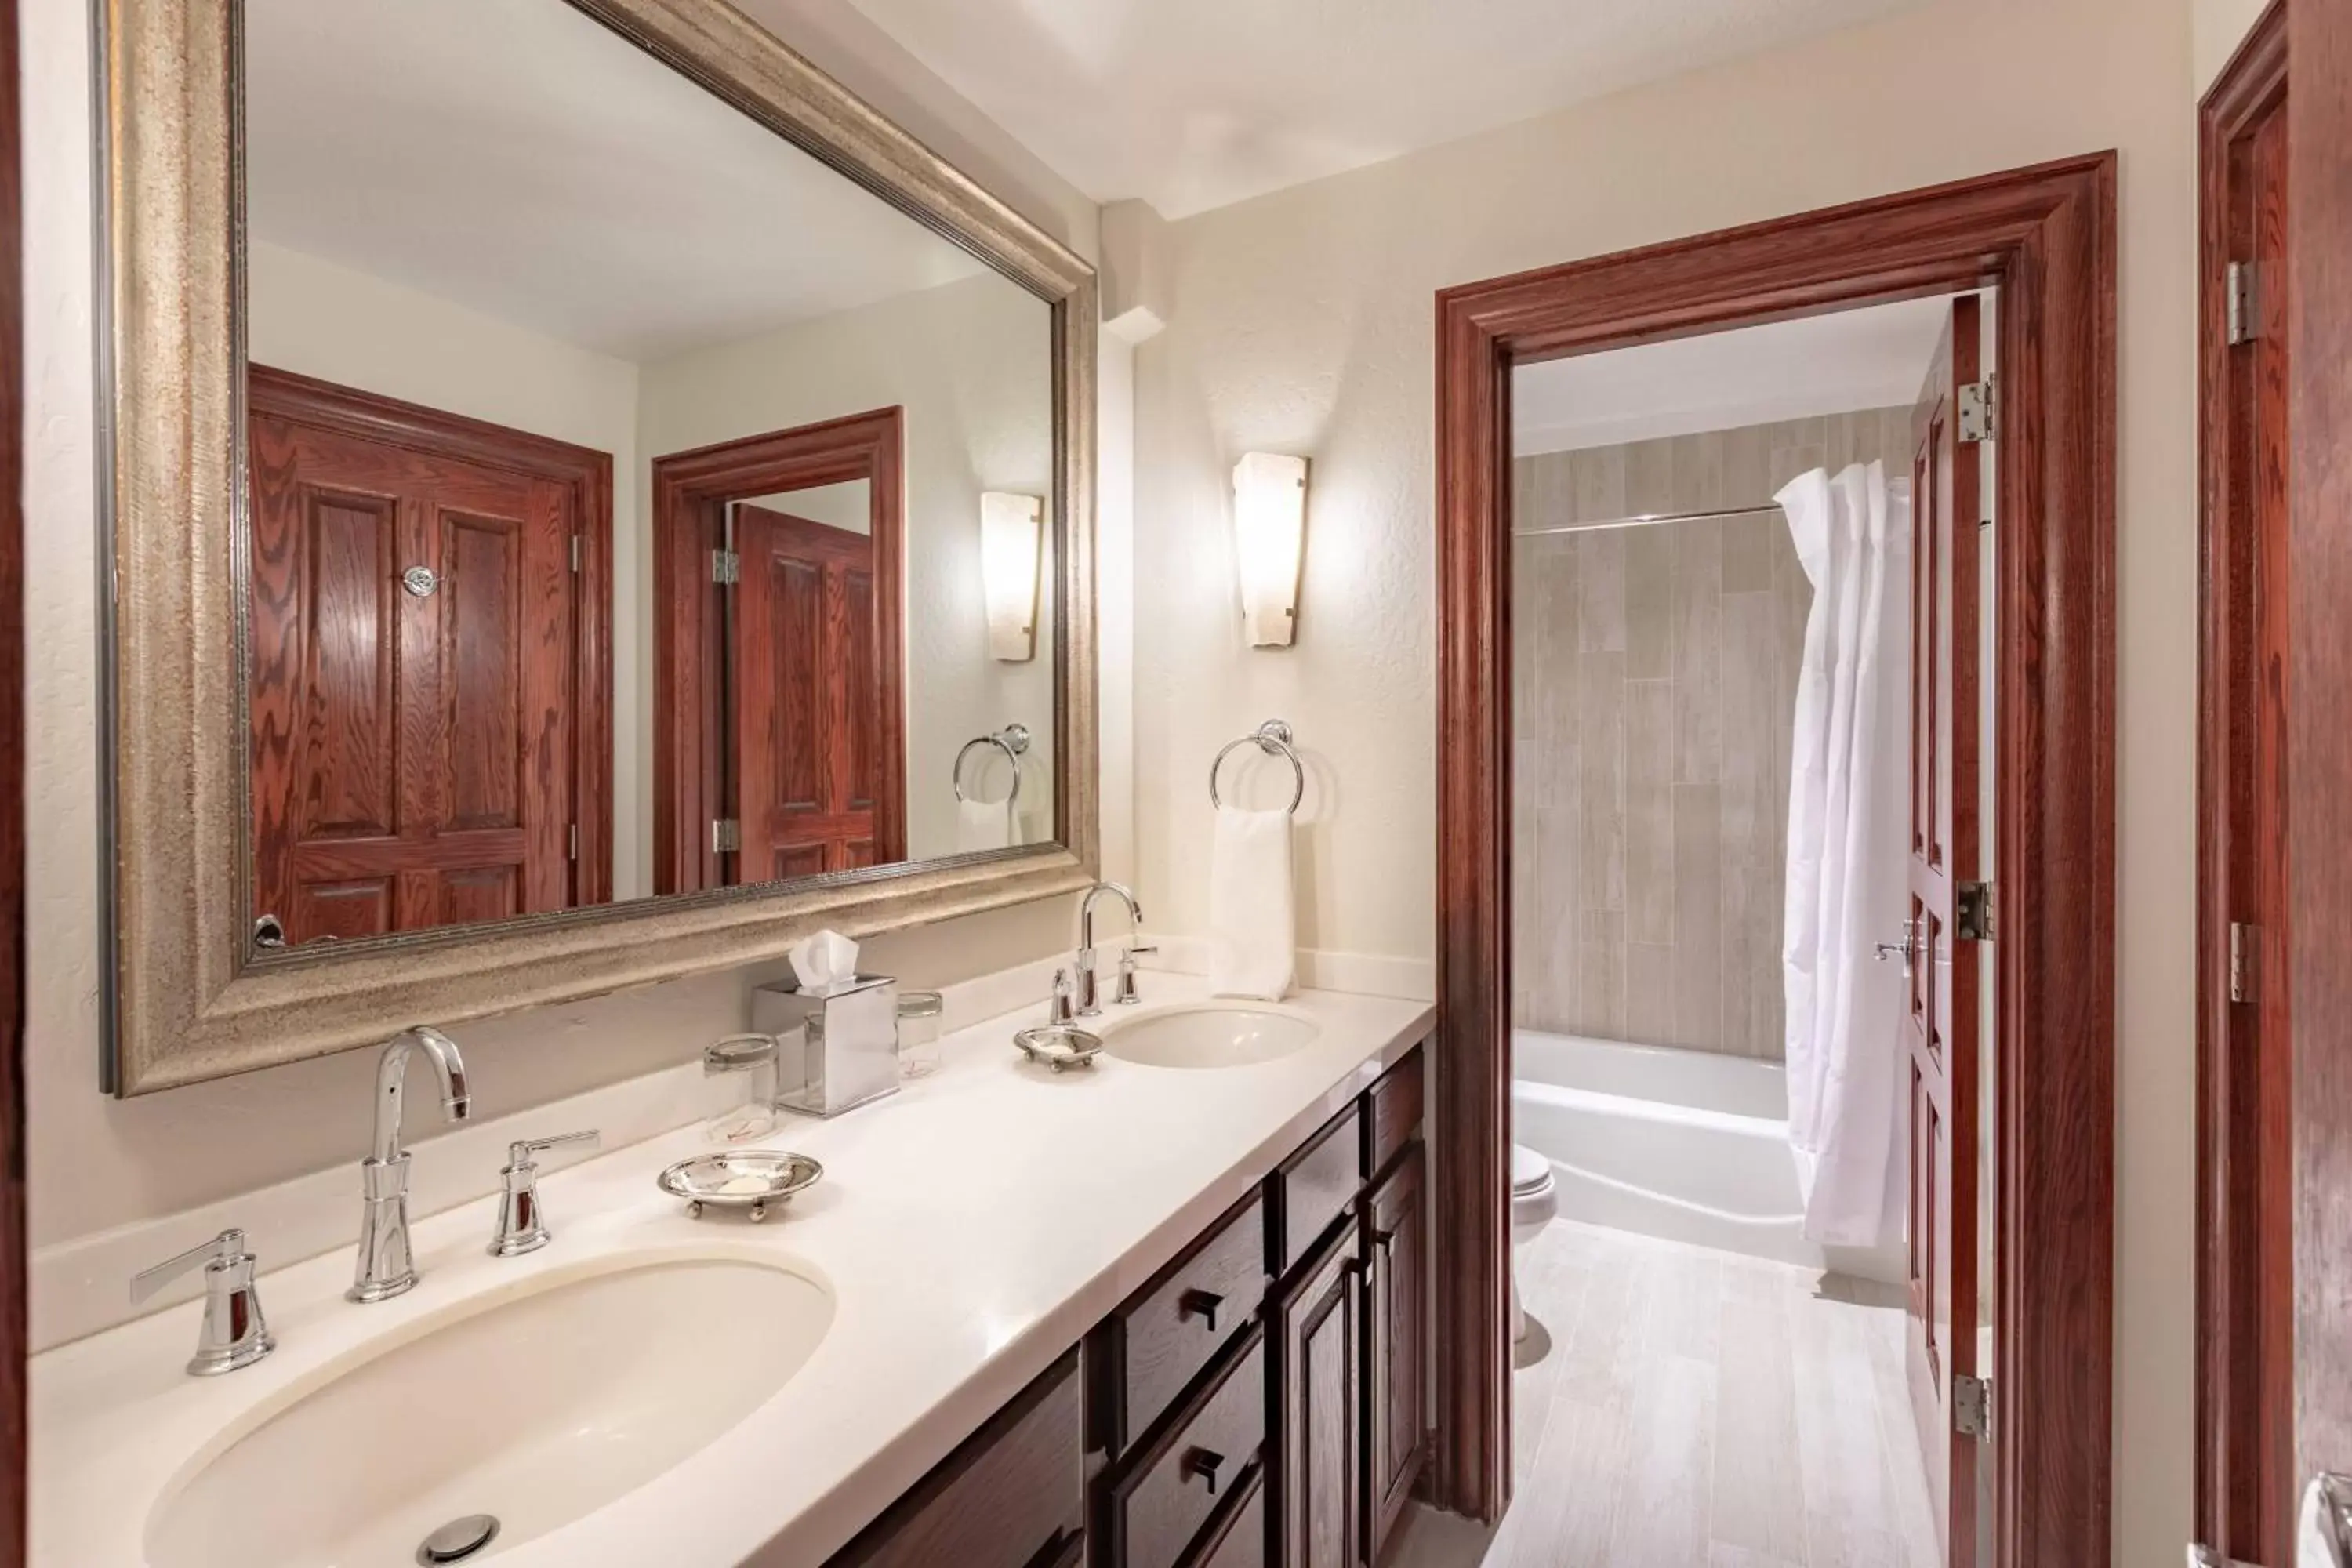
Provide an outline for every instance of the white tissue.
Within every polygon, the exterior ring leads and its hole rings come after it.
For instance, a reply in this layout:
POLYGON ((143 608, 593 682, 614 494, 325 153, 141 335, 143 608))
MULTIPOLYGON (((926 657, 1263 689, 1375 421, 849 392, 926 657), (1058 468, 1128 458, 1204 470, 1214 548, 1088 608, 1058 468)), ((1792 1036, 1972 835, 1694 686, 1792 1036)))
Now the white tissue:
POLYGON ((821 992, 856 977, 857 943, 836 931, 825 929, 800 941, 790 951, 790 960, 801 990, 821 992))

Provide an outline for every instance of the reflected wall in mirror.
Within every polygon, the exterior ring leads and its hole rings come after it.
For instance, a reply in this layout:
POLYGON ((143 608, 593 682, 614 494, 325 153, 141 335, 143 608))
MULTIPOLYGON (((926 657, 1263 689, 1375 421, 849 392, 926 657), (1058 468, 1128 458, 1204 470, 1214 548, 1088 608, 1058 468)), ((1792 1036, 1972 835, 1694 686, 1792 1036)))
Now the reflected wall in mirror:
POLYGON ((1056 428, 1053 307, 562 0, 245 0, 247 682, 250 875, 261 946, 348 942, 624 900, 833 874, 1056 840, 1056 428), (1036 500, 1032 656, 992 635, 988 495, 1036 500), (1026 752, 968 743, 1020 727, 1026 752))

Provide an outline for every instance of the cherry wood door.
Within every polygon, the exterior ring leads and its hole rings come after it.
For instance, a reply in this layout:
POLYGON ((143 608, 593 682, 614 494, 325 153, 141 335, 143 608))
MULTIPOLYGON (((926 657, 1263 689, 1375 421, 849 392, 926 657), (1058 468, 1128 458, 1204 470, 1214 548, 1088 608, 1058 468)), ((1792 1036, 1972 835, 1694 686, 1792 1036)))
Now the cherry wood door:
POLYGON ((1978 750, 1979 460, 1977 444, 1959 439, 1959 388, 1980 378, 1980 310, 1977 299, 1956 300, 1915 419, 1912 568, 1913 703, 1907 1009, 1904 1025, 1909 1071, 1908 1360, 1913 1404, 1951 1564, 1976 1563, 1977 1439, 1959 1434, 1954 1416, 1955 1378, 1982 1376, 1977 1362, 1979 946, 1959 936, 1961 886, 1988 875, 1979 864, 1978 750))
POLYGON ((420 930, 563 908, 573 902, 579 641, 572 542, 584 528, 582 487, 436 441, 428 429, 354 429, 348 420, 313 419, 317 393, 257 369, 250 390, 252 732, 256 911, 277 915, 289 944, 420 930))
POLYGON ((1360 1265, 1356 1226, 1339 1226, 1320 1255, 1305 1265, 1276 1306, 1272 1383, 1280 1432, 1274 1477, 1273 1508, 1280 1568, 1358 1568, 1362 1517, 1363 1458, 1360 1265))
POLYGON ((2200 106, 2200 538, 2202 560, 2199 799, 2197 1538, 2231 1560, 2280 1565, 2291 1560, 2293 1349, 2287 818, 2287 340, 2284 288, 2287 219, 2286 19, 2277 5, 2256 26, 2200 106), (2252 275, 2234 333, 2230 289, 2233 264, 2252 275))
MULTIPOLYGON (((747 800, 774 800, 771 783, 744 784, 740 686, 748 679, 775 684, 767 666, 780 652, 762 641, 754 668, 741 663, 743 596, 766 593, 751 542, 729 539, 728 515, 749 513, 746 500, 863 479, 868 487, 869 675, 855 689, 866 693, 872 750, 870 792, 871 847, 856 864, 886 864, 905 859, 906 824, 902 618, 903 410, 890 407, 814 425, 773 431, 655 458, 651 462, 655 626, 654 890, 661 895, 762 880, 825 868, 825 849, 785 837, 793 867, 778 871, 747 800), (738 823, 740 853, 719 849, 713 826, 731 816, 738 823), (724 586, 712 566, 732 549, 738 563, 733 586, 724 586)), ((803 763, 787 759, 755 763, 788 779, 803 763)), ((773 738, 763 696, 751 703, 761 732, 773 738)), ((855 836, 845 832, 830 840, 845 858, 855 836)))
POLYGON ((734 507, 740 577, 733 595, 733 742, 741 843, 730 880, 745 883, 851 869, 904 858, 904 845, 879 842, 877 804, 882 783, 873 539, 751 504, 734 507))

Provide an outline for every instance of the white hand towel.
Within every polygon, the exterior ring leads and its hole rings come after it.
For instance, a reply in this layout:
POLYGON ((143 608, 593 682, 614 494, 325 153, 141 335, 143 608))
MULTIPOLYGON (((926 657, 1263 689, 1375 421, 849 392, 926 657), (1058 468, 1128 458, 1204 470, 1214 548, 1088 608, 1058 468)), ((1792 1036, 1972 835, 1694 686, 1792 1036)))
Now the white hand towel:
POLYGON ((1213 995, 1279 1000, 1291 989, 1295 972, 1295 926, 1290 814, 1286 810, 1250 811, 1226 806, 1216 811, 1210 875, 1211 991, 1213 995))
POLYGON ((1011 824, 1011 814, 1005 802, 966 799, 959 802, 956 832, 958 852, 971 852, 1013 847, 1014 839, 1011 824))

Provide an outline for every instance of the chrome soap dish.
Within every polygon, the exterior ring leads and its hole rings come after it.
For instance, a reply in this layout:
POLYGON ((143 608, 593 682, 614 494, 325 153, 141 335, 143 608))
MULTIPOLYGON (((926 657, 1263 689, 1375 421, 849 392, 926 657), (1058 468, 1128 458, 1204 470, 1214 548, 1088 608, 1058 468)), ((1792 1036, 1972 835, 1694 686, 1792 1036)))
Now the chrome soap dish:
POLYGON ((1092 1032, 1068 1025, 1052 1025, 1024 1028, 1015 1033, 1014 1043, 1031 1060, 1045 1064, 1057 1073, 1075 1066, 1089 1066, 1104 1048, 1104 1041, 1092 1032))
POLYGON ((687 1200, 689 1217, 701 1218, 707 1207, 746 1210, 751 1222, 764 1221, 770 1204, 781 1205, 818 1182, 824 1174, 822 1165, 805 1155, 773 1150, 735 1150, 696 1156, 667 1167, 656 1179, 663 1191, 687 1200))

